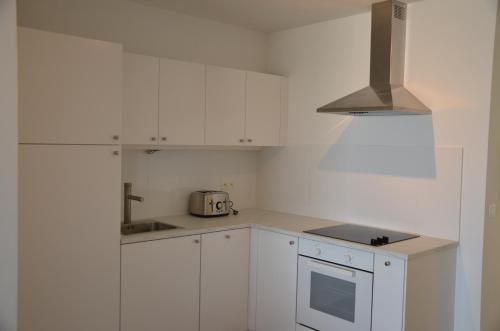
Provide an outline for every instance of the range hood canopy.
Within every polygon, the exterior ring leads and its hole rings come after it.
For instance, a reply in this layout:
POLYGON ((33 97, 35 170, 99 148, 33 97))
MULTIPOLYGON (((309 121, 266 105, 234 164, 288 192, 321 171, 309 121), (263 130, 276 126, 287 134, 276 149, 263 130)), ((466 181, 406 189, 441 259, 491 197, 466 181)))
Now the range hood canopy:
POLYGON ((328 113, 361 116, 400 115, 416 115, 431 114, 431 110, 420 101, 410 92, 404 86, 405 53, 406 33, 406 18, 407 4, 398 1, 390 0, 373 4, 372 9, 371 58, 370 79, 370 86, 342 98, 320 108, 316 111, 323 113, 328 113))

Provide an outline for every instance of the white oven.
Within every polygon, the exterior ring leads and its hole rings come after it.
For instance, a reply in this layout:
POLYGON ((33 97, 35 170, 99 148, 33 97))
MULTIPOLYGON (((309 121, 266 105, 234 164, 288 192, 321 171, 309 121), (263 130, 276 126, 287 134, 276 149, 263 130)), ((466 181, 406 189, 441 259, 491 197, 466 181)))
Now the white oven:
POLYGON ((318 331, 370 331, 371 324, 373 274, 373 254, 309 240, 301 240, 299 248, 297 308, 297 323, 318 331), (361 270, 352 266, 364 267, 368 270, 361 270))

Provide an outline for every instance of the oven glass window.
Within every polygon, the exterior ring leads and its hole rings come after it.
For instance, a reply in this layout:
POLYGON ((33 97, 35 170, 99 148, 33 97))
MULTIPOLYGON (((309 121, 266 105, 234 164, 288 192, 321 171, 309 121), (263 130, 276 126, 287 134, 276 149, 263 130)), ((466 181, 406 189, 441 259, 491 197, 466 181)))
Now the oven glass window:
POLYGON ((310 308, 353 323, 355 322, 356 285, 355 283, 350 282, 333 277, 328 276, 320 273, 312 272, 311 277, 310 304, 310 308))

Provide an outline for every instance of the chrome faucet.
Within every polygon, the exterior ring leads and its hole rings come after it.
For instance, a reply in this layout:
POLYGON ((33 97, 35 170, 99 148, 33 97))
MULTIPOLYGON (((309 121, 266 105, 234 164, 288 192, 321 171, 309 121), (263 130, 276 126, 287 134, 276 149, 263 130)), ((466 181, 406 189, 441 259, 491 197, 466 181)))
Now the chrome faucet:
POLYGON ((132 200, 134 201, 143 202, 144 198, 140 196, 136 196, 131 194, 132 192, 132 183, 124 183, 124 219, 123 223, 126 224, 131 224, 131 204, 132 200))

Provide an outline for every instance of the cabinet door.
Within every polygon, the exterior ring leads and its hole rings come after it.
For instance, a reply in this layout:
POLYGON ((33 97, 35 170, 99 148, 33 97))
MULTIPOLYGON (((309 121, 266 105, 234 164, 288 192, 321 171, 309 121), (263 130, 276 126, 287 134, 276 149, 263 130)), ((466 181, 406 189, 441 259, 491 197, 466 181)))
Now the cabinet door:
POLYGON ((242 331, 247 330, 247 321, 249 278, 250 236, 250 229, 234 230, 202 235, 201 307, 200 305, 201 316, 200 331, 242 331))
POLYGON ((154 57, 128 53, 124 53, 124 92, 123 97, 124 101, 123 110, 123 144, 156 144, 158 140, 158 106, 159 72, 159 59, 154 57))
POLYGON ((205 65, 200 64, 183 62, 166 59, 160 59, 160 99, 159 126, 160 144, 179 145, 200 145, 204 144, 205 134, 205 65))
POLYGON ((282 78, 278 76, 252 72, 247 72, 246 97, 246 126, 245 131, 246 143, 250 145, 261 146, 278 146, 280 142, 281 108, 281 92, 282 78))
POLYGON ((183 237, 124 245, 122 247, 121 318, 121 331, 137 331, 141 330, 154 331, 174 330, 179 331, 198 331, 199 325, 200 246, 200 236, 183 237))
POLYGON ((75 146, 21 145, 19 151, 19 331, 89 331, 118 331, 119 321, 120 245, 120 210, 121 162, 119 156, 113 155, 116 149, 111 146, 75 146))
POLYGON ((405 279, 405 261, 397 258, 380 255, 375 255, 374 274, 373 302, 372 321, 372 331, 403 331, 405 279))
POLYGON ((89 144, 111 144, 118 143, 121 127, 122 99, 122 45, 24 28, 19 28, 19 114, 20 142, 25 143, 89 144))
POLYGON ((295 329, 296 313, 297 262, 297 238, 290 236, 267 231, 259 231, 258 236, 257 286, 256 309, 256 331, 290 331, 295 329))
POLYGON ((206 145, 242 145, 244 142, 245 116, 246 72, 238 70, 211 66, 207 66, 206 117, 206 145))

